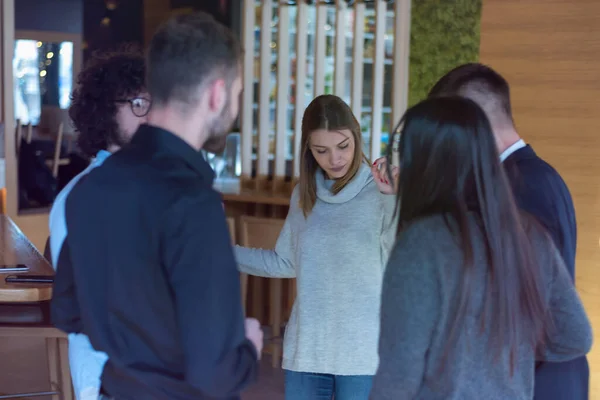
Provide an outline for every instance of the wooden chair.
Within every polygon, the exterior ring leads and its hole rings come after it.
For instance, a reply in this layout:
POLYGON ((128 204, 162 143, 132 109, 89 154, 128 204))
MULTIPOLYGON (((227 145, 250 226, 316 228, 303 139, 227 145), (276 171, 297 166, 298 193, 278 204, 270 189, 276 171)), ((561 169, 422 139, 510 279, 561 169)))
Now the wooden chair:
POLYGON ((31 122, 27 125, 27 132, 26 139, 25 139, 27 143, 31 143, 32 142, 33 132, 33 126, 31 122))
POLYGON ((68 165, 71 159, 67 157, 61 157, 62 146, 63 142, 64 130, 64 124, 65 123, 61 122, 58 129, 56 139, 54 153, 52 160, 47 160, 46 163, 52 171, 52 175, 56 178, 58 177, 59 167, 62 166, 68 165))
POLYGON ((6 214, 7 212, 7 192, 5 187, 0 189, 0 214, 6 214))
MULTIPOLYGON (((32 392, 4 395, 0 396, 0 399, 12 399, 31 398, 39 396, 48 396, 53 400, 74 400, 74 397, 69 366, 68 349, 68 343, 66 334, 53 327, 47 326, 0 326, 0 339, 9 338, 21 338, 25 337, 34 338, 44 338, 46 342, 46 349, 50 386, 50 390, 42 392, 32 392)), ((2 320, 6 317, 6 310, 2 309, 2 320)), ((17 309, 19 314, 23 315, 23 310, 17 309)))
POLYGON ((17 119, 15 123, 15 139, 16 153, 18 156, 19 152, 22 138, 23 137, 22 132, 22 127, 20 119, 17 119))
POLYGON ((21 142, 24 138, 27 143, 31 143, 33 135, 33 127, 31 122, 25 127, 27 127, 27 131, 25 137, 23 135, 23 127, 20 120, 18 118, 15 123, 16 125, 16 144, 17 154, 18 154, 20 147, 21 142))
MULTIPOLYGON (((283 219, 253 217, 251 216, 242 216, 240 220, 241 225, 240 236, 240 244, 245 247, 259 248, 264 249, 274 249, 277 240, 284 223, 283 219)), ((277 368, 280 367, 280 362, 282 349, 281 342, 281 328, 283 324, 282 289, 283 279, 268 279, 267 282, 269 286, 269 323, 271 331, 271 336, 270 344, 264 348, 271 351, 273 367, 277 368)), ((253 289, 253 306, 255 315, 261 315, 261 308, 265 306, 262 301, 263 287, 262 283, 265 279, 255 279, 253 289)))

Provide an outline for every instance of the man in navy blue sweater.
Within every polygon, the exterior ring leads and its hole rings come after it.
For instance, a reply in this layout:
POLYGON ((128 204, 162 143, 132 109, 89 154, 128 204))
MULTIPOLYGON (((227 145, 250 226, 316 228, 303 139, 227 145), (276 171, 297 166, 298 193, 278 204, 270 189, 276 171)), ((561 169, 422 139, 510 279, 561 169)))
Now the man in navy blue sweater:
MULTIPOLYGON (((517 204, 520 208, 537 218, 546 228, 557 246, 573 279, 575 275, 575 259, 577 234, 575 212, 572 199, 567 186, 557 171, 535 153, 533 149, 522 140, 516 130, 512 115, 509 85, 503 77, 488 66, 476 63, 470 63, 455 68, 442 77, 430 91, 429 96, 457 95, 469 98, 482 107, 489 119, 494 133, 500 156, 512 186, 517 204)), ((534 399, 539 400, 587 400, 589 387, 589 368, 586 357, 563 363, 542 363, 536 367, 534 399)))
POLYGON ((206 14, 194 13, 171 17, 156 32, 149 46, 147 64, 147 89, 153 101, 146 123, 140 126, 129 143, 83 177, 75 184, 66 201, 65 209, 66 233, 56 261, 57 271, 51 308, 54 325, 65 332, 87 335, 94 349, 109 356, 101 376, 101 398, 120 400, 238 400, 242 391, 256 381, 263 334, 257 320, 243 318, 239 275, 219 194, 213 188, 214 173, 199 151, 221 152, 226 142, 226 136, 237 116, 241 89, 241 49, 233 33, 206 14))

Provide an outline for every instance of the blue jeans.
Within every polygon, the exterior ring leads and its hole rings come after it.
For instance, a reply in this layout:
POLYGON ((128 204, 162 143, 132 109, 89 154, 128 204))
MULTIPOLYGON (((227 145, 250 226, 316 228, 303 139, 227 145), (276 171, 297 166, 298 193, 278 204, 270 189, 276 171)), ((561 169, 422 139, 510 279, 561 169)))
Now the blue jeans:
POLYGON ((346 376, 300 372, 285 370, 285 400, 331 400, 335 397, 335 400, 368 400, 372 384, 373 376, 367 375, 346 376))

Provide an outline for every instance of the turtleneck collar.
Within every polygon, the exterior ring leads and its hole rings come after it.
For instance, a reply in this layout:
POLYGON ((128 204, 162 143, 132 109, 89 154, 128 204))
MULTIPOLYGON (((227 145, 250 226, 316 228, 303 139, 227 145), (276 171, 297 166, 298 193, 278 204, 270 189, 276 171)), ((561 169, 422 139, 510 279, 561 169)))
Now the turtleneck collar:
POLYGON ((351 200, 359 194, 365 186, 367 186, 373 179, 369 166, 363 162, 353 179, 337 194, 333 194, 330 189, 331 189, 333 181, 326 179, 323 172, 319 167, 315 176, 317 189, 317 198, 328 203, 344 203, 351 200))

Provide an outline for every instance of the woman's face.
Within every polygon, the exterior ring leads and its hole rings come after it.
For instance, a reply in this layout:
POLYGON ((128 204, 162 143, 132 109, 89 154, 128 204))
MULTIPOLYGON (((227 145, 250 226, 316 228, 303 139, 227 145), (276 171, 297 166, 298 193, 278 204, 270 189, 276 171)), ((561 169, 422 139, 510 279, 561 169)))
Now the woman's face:
POLYGON ((349 129, 331 131, 319 129, 312 132, 309 139, 310 150, 318 164, 325 173, 329 179, 338 179, 344 177, 350 168, 354 159, 355 141, 353 134, 349 129))

